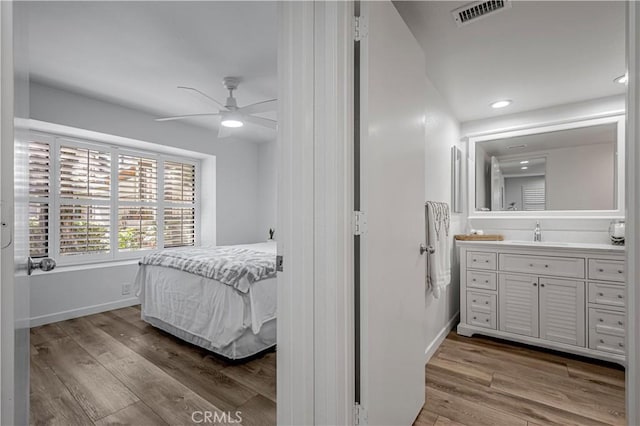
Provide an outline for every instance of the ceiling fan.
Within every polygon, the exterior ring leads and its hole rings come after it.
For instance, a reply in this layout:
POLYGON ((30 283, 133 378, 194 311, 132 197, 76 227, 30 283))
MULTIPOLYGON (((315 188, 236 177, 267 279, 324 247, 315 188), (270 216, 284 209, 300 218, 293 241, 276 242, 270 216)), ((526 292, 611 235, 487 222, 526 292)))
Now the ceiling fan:
POLYGON ((229 92, 229 96, 224 105, 212 97, 201 91, 195 88, 183 86, 178 86, 179 89, 187 90, 199 94, 220 107, 219 112, 201 113, 191 114, 160 118, 154 120, 160 122, 178 120, 196 117, 211 116, 220 116, 220 122, 218 138, 224 138, 231 134, 230 129, 242 127, 246 123, 250 123, 272 129, 277 129, 277 121, 252 115, 253 114, 275 111, 277 108, 277 99, 266 100, 242 107, 238 107, 236 99, 233 95, 233 91, 237 89, 241 79, 234 77, 225 77, 223 80, 223 85, 229 92))

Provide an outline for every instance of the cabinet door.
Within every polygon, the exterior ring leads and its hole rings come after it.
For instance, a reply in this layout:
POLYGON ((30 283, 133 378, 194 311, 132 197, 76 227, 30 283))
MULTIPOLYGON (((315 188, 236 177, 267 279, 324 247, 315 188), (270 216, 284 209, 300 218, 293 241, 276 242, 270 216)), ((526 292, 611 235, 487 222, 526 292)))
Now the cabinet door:
POLYGON ((503 331, 533 337, 538 337, 539 333, 538 322, 538 277, 529 275, 500 274, 499 279, 499 329, 503 331))
POLYGON ((540 338, 551 341, 585 347, 585 282, 540 278, 539 286, 540 324, 540 338))

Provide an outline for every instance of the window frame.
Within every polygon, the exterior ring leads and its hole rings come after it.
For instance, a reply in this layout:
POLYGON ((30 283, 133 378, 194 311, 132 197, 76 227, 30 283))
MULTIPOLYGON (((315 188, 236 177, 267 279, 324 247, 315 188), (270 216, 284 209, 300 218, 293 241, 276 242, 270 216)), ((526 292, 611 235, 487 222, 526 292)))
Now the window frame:
POLYGON ((95 141, 88 138, 80 138, 61 135, 35 130, 30 130, 30 140, 48 143, 50 155, 49 180, 49 198, 29 196, 29 203, 49 203, 48 250, 47 257, 54 258, 59 266, 68 266, 138 259, 151 252, 164 249, 164 209, 174 207, 194 207, 194 246, 199 246, 201 241, 201 159, 174 155, 166 154, 155 151, 122 146, 112 143, 95 141), (109 152, 111 161, 110 196, 108 200, 90 199, 67 199, 60 195, 59 157, 61 144, 86 149, 98 149, 104 152, 109 152), (64 205, 105 205, 109 207, 110 215, 110 252, 104 253, 62 255, 60 251, 60 208, 64 205), (119 201, 119 155, 138 156, 155 160, 157 169, 157 194, 155 203, 123 201, 119 201), (124 206, 155 207, 158 226, 155 249, 146 249, 125 251, 119 250, 119 208, 124 206), (193 203, 172 203, 164 201, 164 161, 176 162, 193 165, 195 169, 195 198, 193 203))

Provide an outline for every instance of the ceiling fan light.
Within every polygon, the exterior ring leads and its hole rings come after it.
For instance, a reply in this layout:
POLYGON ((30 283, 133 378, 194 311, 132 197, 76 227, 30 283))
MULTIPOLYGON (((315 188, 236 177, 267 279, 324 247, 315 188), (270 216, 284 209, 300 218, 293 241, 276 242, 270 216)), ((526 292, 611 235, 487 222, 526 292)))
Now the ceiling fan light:
POLYGON ((232 128, 237 128, 242 127, 244 123, 241 121, 236 119, 230 118, 226 118, 221 121, 221 125, 225 127, 232 128))

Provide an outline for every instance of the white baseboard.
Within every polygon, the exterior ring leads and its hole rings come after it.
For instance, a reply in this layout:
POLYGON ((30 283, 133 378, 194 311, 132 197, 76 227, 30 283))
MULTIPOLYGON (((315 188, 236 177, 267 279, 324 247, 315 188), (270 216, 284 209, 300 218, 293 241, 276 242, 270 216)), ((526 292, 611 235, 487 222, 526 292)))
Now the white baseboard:
POLYGON ((29 318, 30 327, 34 327, 84 316, 135 305, 140 303, 138 296, 129 298, 112 302, 101 304, 55 313, 29 318))
POLYGON ((433 341, 429 343, 425 351, 425 365, 426 365, 439 347, 446 338, 449 333, 456 325, 459 321, 459 312, 457 312, 444 326, 437 335, 433 341))

